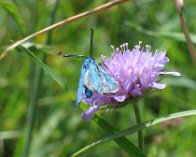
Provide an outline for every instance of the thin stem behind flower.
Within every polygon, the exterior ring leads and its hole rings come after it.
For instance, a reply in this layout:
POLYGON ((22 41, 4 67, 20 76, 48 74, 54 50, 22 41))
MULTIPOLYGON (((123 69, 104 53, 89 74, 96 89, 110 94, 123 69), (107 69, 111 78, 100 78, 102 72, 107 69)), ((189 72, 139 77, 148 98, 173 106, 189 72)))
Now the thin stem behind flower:
POLYGON ((184 2, 183 0, 174 0, 174 1, 177 11, 180 21, 181 26, 183 30, 187 44, 187 46, 189 50, 189 52, 191 56, 193 62, 196 68, 196 52, 192 43, 191 40, 189 31, 183 16, 183 12, 184 2))
MULTIPOLYGON (((140 110, 138 105, 139 104, 134 102, 133 105, 134 112, 136 119, 137 125, 141 124, 142 122, 140 110)), ((139 148, 143 151, 144 149, 144 141, 143 134, 143 130, 139 130, 138 133, 138 144, 139 148)))

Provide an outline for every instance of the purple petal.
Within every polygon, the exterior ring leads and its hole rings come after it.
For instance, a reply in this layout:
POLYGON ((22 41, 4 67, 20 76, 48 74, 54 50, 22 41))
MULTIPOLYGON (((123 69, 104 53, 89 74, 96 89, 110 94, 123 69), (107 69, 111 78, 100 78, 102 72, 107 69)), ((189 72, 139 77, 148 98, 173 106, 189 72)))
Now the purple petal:
POLYGON ((153 82, 152 85, 153 88, 162 89, 163 89, 167 86, 164 84, 153 82))
POLYGON ((182 75, 178 72, 159 72, 159 74, 167 75, 180 76, 182 75))
POLYGON ((114 99, 119 102, 123 102, 126 98, 126 95, 122 95, 120 96, 114 96, 114 99))
POLYGON ((87 121, 89 121, 94 114, 99 110, 99 106, 95 105, 94 105, 90 107, 82 114, 82 118, 87 121))
POLYGON ((141 90, 139 86, 135 86, 134 89, 131 90, 131 95, 134 97, 141 96, 142 95, 141 90))

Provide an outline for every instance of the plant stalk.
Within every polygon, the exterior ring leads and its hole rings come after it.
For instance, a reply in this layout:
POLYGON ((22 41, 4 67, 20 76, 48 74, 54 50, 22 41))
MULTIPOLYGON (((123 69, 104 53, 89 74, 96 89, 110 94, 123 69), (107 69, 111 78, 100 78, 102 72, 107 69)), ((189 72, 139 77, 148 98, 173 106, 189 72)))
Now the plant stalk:
POLYGON ((195 67, 196 67, 196 51, 191 40, 190 34, 188 28, 188 27, 186 23, 183 15, 184 1, 182 0, 174 0, 174 2, 176 6, 177 11, 180 21, 181 26, 183 30, 184 35, 186 40, 187 45, 192 61, 195 67))
MULTIPOLYGON (((142 123, 140 109, 139 108, 139 104, 137 103, 133 103, 133 107, 136 120, 137 125, 140 125, 142 123)), ((138 133, 138 146, 143 152, 144 148, 144 143, 143 130, 139 130, 138 133)))
MULTIPOLYGON (((33 80, 33 86, 30 87, 32 87, 31 90, 30 100, 28 110, 27 124, 27 128, 24 145, 23 157, 28 157, 30 152, 31 143, 32 139, 32 135, 34 124, 36 111, 37 103, 39 96, 39 94, 41 90, 40 86, 42 81, 43 72, 42 68, 38 65, 36 65, 35 68, 35 74, 33 80)), ((59 4, 59 0, 57 0, 53 10, 51 13, 50 20, 51 18, 50 22, 51 24, 54 23, 55 19, 55 17, 59 4)), ((48 32, 45 44, 48 45, 51 43, 52 34, 52 31, 48 32)), ((41 54, 41 57, 40 57, 43 62, 45 62, 46 56, 46 54, 41 54)))

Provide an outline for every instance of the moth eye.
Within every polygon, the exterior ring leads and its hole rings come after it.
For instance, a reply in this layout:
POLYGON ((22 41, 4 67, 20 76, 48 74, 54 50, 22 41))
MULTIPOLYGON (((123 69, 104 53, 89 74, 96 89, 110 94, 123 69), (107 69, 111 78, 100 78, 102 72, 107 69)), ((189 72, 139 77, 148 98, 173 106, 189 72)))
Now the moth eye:
POLYGON ((87 98, 91 98, 93 94, 92 91, 87 88, 85 88, 85 94, 87 98))

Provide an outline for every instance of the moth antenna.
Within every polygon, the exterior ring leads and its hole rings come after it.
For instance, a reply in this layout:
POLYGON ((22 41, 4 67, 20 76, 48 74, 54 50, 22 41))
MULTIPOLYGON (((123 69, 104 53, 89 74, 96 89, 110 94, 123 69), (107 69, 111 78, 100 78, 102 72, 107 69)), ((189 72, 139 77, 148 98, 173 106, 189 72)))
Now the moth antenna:
POLYGON ((93 48, 93 28, 91 28, 91 32, 90 41, 90 58, 92 58, 93 48))
POLYGON ((63 57, 70 57, 83 58, 89 58, 83 55, 71 54, 63 54, 61 51, 57 54, 63 57))

